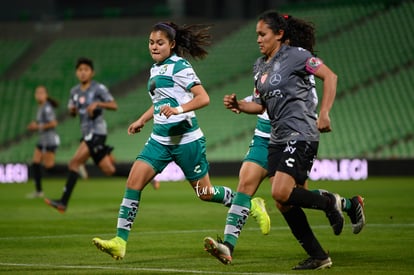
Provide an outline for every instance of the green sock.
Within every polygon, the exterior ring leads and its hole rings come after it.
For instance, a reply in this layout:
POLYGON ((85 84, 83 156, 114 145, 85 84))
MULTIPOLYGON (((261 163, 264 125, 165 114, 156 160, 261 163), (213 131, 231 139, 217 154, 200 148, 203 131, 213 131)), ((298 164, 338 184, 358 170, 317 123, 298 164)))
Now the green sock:
POLYGON ((213 189, 214 189, 214 193, 212 198, 211 201, 213 202, 222 203, 229 208, 232 203, 234 195, 233 191, 230 188, 221 186, 214 186, 213 189))
POLYGON ((233 202, 228 212, 227 216, 225 229, 224 234, 224 242, 229 244, 232 246, 231 249, 232 251, 236 243, 238 238, 244 225, 248 218, 251 206, 251 196, 240 192, 236 192, 234 197, 233 202))
POLYGON ((351 210, 352 203, 351 203, 350 199, 342 197, 341 198, 342 206, 342 210, 346 212, 349 212, 347 211, 351 210))
POLYGON ((128 237, 134 221, 138 210, 140 197, 141 195, 141 190, 135 190, 126 188, 124 196, 120 208, 118 217, 117 230, 117 236, 121 238, 126 241, 128 240, 128 237))

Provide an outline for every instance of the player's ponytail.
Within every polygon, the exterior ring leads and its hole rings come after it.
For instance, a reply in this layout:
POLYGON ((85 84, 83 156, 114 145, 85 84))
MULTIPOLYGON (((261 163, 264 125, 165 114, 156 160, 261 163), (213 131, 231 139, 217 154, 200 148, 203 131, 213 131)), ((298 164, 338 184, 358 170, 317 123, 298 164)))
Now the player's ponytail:
POLYGON ((287 23, 286 40, 290 46, 300 47, 305 49, 314 54, 315 38, 315 29, 313 23, 309 22, 293 17, 289 15, 283 15, 283 17, 287 23))
POLYGON ((59 102, 55 99, 50 97, 51 96, 47 96, 47 101, 51 104, 53 108, 57 108, 59 106, 59 102))
POLYGON ((277 11, 271 10, 265 12, 259 16, 258 20, 261 20, 266 23, 269 27, 276 35, 281 30, 285 31, 281 39, 280 39, 282 43, 286 43, 292 46, 299 47, 306 49, 312 53, 314 53, 315 37, 315 32, 313 24, 297 18, 295 18, 289 15, 280 15, 277 11))
POLYGON ((211 36, 209 32, 210 26, 206 25, 197 24, 193 25, 187 25, 179 26, 174 23, 170 22, 161 22, 154 25, 152 31, 163 31, 167 36, 170 41, 175 41, 176 44, 173 50, 178 56, 185 57, 192 57, 196 59, 202 59, 207 56, 208 53, 205 47, 211 45, 211 36))

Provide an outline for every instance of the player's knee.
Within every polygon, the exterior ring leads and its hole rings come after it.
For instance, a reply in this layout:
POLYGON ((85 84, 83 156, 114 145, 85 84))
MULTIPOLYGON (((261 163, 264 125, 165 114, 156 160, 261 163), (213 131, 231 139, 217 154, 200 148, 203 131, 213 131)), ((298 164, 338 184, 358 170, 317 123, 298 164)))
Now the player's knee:
POLYGON ((44 163, 44 167, 46 170, 50 170, 54 167, 54 163, 44 163))
POLYGON ((104 166, 106 167, 101 167, 102 172, 107 176, 110 176, 114 174, 116 170, 115 167, 111 166, 104 166))
POLYGON ((280 188, 274 188, 272 191, 272 196, 275 201, 280 204, 282 204, 286 202, 289 199, 290 193, 286 192, 284 189, 280 188))
POLYGON ((197 194, 198 198, 203 201, 211 201, 213 196, 212 194, 197 194))
POLYGON ((72 159, 72 161, 71 159, 68 165, 69 170, 73 171, 77 171, 80 165, 80 164, 76 159, 72 159))

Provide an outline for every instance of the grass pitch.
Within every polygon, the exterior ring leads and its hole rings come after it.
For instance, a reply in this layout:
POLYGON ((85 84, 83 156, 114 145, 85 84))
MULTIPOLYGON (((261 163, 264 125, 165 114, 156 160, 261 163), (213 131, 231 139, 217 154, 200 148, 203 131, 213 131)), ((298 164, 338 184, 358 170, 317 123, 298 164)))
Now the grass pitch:
MULTIPOLYGON (((93 237, 111 238, 115 233, 118 208, 123 194, 125 181, 119 178, 79 180, 68 209, 63 215, 45 205, 41 199, 32 200, 26 199, 25 195, 33 190, 32 184, 12 185, 0 185, 0 273, 7 274, 196 274, 307 274, 311 273, 348 274, 414 274, 414 223, 413 178, 377 178, 356 182, 314 182, 310 184, 311 188, 324 188, 348 197, 358 193, 365 197, 367 225, 359 235, 352 234, 348 217, 343 232, 339 237, 334 235, 323 212, 312 210, 306 211, 315 233, 324 248, 329 251, 333 262, 333 268, 323 271, 290 271, 292 267, 307 256, 291 234, 281 215, 277 212, 270 195, 269 183, 265 181, 256 195, 265 197, 272 222, 272 228, 269 236, 263 236, 252 217, 247 223, 236 248, 232 265, 226 267, 203 250, 203 237, 223 235, 227 209, 221 205, 199 201, 186 182, 163 183, 158 191, 149 186, 145 189, 137 217, 128 244, 126 256, 123 261, 116 261, 93 246, 91 241, 93 237)), ((44 184, 46 195, 52 198, 59 197, 64 184, 64 179, 45 179, 44 184)), ((213 178, 212 183, 236 188, 237 178, 213 178)))

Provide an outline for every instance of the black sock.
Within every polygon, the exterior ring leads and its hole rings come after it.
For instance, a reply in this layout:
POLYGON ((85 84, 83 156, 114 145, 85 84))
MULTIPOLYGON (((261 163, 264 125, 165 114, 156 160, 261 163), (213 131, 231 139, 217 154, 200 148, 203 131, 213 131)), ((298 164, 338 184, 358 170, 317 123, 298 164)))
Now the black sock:
POLYGON ((59 165, 57 166, 55 166, 48 168, 45 169, 47 176, 59 176, 63 175, 68 172, 66 171, 68 170, 67 166, 59 165))
POLYGON ((70 170, 68 175, 66 184, 61 198, 61 202, 65 205, 67 205, 72 192, 74 187, 75 187, 78 177, 79 176, 77 172, 73 171, 70 170))
POLYGON ((321 195, 310 191, 303 188, 294 188, 291 193, 291 194, 289 198, 284 204, 285 205, 291 205, 306 208, 325 210, 326 210, 330 207, 331 203, 330 199, 326 196, 321 195))
POLYGON ((307 220, 306 216, 302 209, 294 206, 288 212, 282 213, 292 232, 295 237, 307 253, 310 256, 317 259, 326 259, 328 255, 326 253, 322 248, 318 241, 314 235, 307 220))
POLYGON ((42 192, 41 177, 42 177, 41 166, 41 165, 37 163, 33 163, 32 165, 32 169, 33 177, 35 185, 35 188, 37 192, 42 192))
POLYGON ((130 173, 131 166, 127 165, 115 165, 115 169, 116 169, 114 174, 112 175, 115 176, 122 177, 126 177, 126 179, 129 175, 129 171, 130 173))

